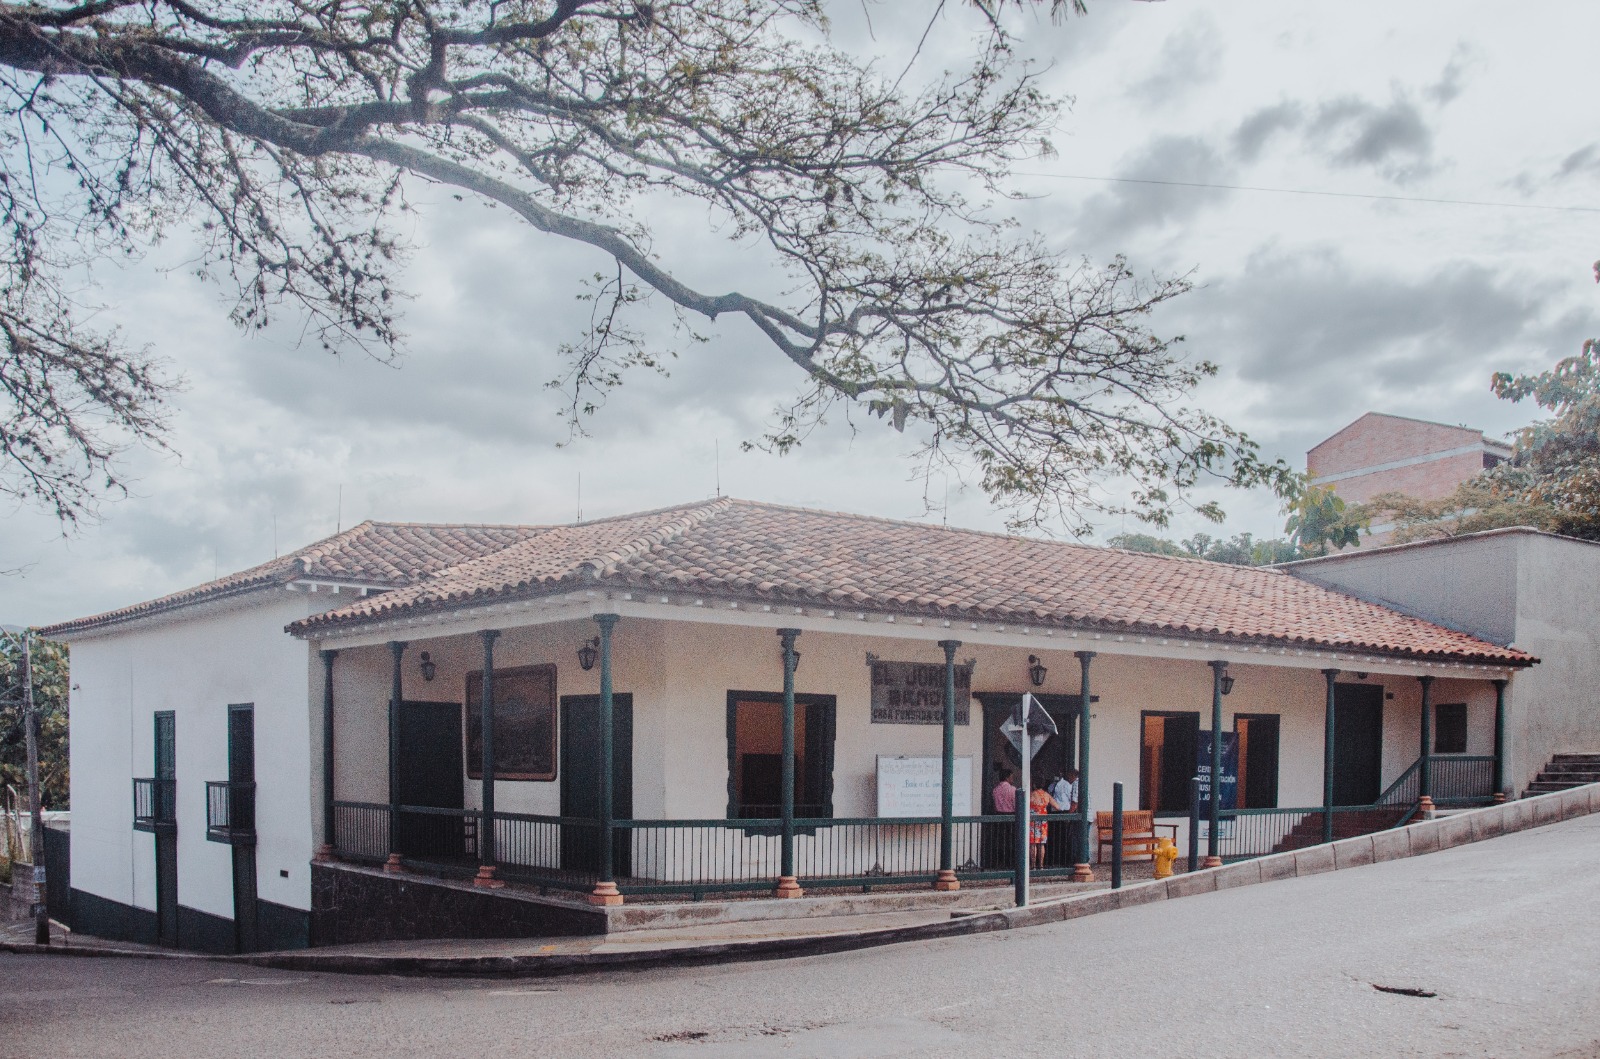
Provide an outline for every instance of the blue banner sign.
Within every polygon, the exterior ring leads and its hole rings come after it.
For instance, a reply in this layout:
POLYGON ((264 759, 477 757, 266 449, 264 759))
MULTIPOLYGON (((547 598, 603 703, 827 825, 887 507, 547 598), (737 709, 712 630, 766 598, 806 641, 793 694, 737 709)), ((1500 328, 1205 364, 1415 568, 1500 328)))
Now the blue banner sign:
MULTIPOLYGON (((1221 755, 1221 799, 1218 807, 1219 811, 1231 811, 1237 807, 1238 751, 1237 733, 1226 732, 1222 734, 1221 755)), ((1199 731, 1197 741, 1197 775, 1199 779, 1199 813, 1203 819, 1210 814, 1212 733, 1208 731, 1199 731)))

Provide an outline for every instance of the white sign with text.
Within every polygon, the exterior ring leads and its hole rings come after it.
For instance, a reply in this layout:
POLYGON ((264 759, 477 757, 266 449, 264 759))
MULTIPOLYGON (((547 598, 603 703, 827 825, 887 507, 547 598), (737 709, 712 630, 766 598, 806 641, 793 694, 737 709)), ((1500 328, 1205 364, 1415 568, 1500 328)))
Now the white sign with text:
MULTIPOLYGON (((877 816, 893 818, 916 817, 939 817, 942 812, 942 782, 943 760, 939 756, 923 757, 878 755, 877 760, 877 816)), ((953 808, 954 816, 972 815, 972 757, 964 756, 954 758, 953 808)))

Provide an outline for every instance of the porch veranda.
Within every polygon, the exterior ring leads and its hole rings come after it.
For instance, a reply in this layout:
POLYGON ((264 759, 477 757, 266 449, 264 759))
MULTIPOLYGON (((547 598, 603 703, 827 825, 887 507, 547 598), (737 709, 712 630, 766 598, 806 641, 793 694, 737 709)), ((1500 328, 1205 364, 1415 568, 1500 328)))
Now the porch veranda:
MULTIPOLYGON (((1015 871, 1014 818, 1003 815, 955 815, 950 794, 954 717, 945 720, 943 812, 938 816, 910 818, 802 816, 795 801, 795 630, 779 630, 784 671, 784 780, 779 814, 763 818, 635 819, 612 811, 612 636, 616 615, 596 614, 602 746, 594 817, 496 811, 492 759, 495 721, 491 710, 481 712, 484 776, 481 808, 454 808, 326 798, 324 824, 332 854, 399 867, 405 860, 445 870, 476 866, 480 885, 493 886, 506 878, 548 889, 588 893, 595 902, 617 903, 626 895, 772 891, 777 896, 796 896, 806 888, 932 886, 951 890, 964 882, 1010 879, 1015 871)), ((1488 800, 1498 787, 1500 757, 1421 755, 1373 804, 1333 806, 1331 772, 1323 806, 1224 810, 1204 824, 1208 863, 1257 856, 1342 835, 1339 823, 1387 813, 1395 826, 1426 807, 1429 796, 1458 805, 1488 800)), ((1093 879, 1087 855, 1067 856, 1068 844, 1056 841, 1037 876, 1093 879)), ((1047 817, 1051 829, 1077 833, 1076 849, 1091 849, 1090 806, 1081 812, 1047 817)), ((393 780, 394 720, 407 644, 393 641, 394 690, 390 703, 391 793, 399 791, 393 780)), ((325 791, 332 792, 332 652, 323 652, 327 665, 325 791)), ((485 703, 492 701, 495 632, 484 632, 485 703)), ((1088 792, 1089 734, 1086 716, 1078 733, 1078 766, 1088 792)), ((1091 701, 1091 652, 1081 651, 1082 701, 1091 701)), ((1222 667, 1213 666, 1214 726, 1219 724, 1222 667)), ((1504 680, 1497 682, 1497 752, 1502 738, 1504 680)), ((947 688, 953 690, 955 641, 946 641, 947 688)), ((1335 671, 1328 669, 1330 731, 1335 671)), ((1196 819, 1188 830, 1194 848, 1203 822, 1196 819)), ((1425 704, 1433 678, 1422 678, 1425 704)), ((1422 746, 1429 747, 1425 707, 1422 746)))

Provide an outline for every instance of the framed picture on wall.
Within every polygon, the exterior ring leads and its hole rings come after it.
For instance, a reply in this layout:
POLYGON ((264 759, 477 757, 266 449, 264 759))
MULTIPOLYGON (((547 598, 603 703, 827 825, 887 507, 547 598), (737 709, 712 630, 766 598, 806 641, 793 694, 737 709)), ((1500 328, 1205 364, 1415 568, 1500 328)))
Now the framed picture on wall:
MULTIPOLYGON (((496 780, 550 781, 557 777, 556 729, 556 667, 553 663, 494 670, 494 771, 496 780)), ((466 741, 467 775, 475 779, 482 779, 482 670, 468 672, 466 680, 466 741)))

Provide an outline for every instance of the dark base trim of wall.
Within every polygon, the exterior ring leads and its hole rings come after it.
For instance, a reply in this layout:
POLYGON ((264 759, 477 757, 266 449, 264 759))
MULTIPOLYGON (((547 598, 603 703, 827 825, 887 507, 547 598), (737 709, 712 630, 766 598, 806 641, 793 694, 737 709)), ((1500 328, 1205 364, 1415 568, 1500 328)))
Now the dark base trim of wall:
POLYGON ((317 946, 383 941, 458 938, 516 938, 605 934, 607 923, 605 913, 501 891, 474 889, 471 884, 406 875, 387 875, 377 870, 347 865, 312 864, 311 938, 317 946))
POLYGON ((76 932, 104 938, 152 945, 157 944, 158 922, 154 910, 143 909, 74 888, 69 891, 70 927, 76 932))
POLYGON ((292 908, 264 900, 258 899, 256 903, 258 943, 261 951, 272 951, 307 948, 311 945, 312 912, 292 908))
MULTIPOLYGON (((73 888, 70 893, 71 924, 73 931, 107 939, 151 945, 159 945, 157 913, 152 910, 140 908, 73 888)), ((238 950, 234 920, 180 905, 178 909, 178 943, 176 948, 215 954, 232 954, 238 950)), ((264 951, 304 948, 310 946, 312 913, 258 899, 257 906, 259 944, 264 951)))
POLYGON ((234 920, 184 906, 180 903, 178 907, 178 941, 177 948, 216 954, 230 954, 237 952, 234 920))

